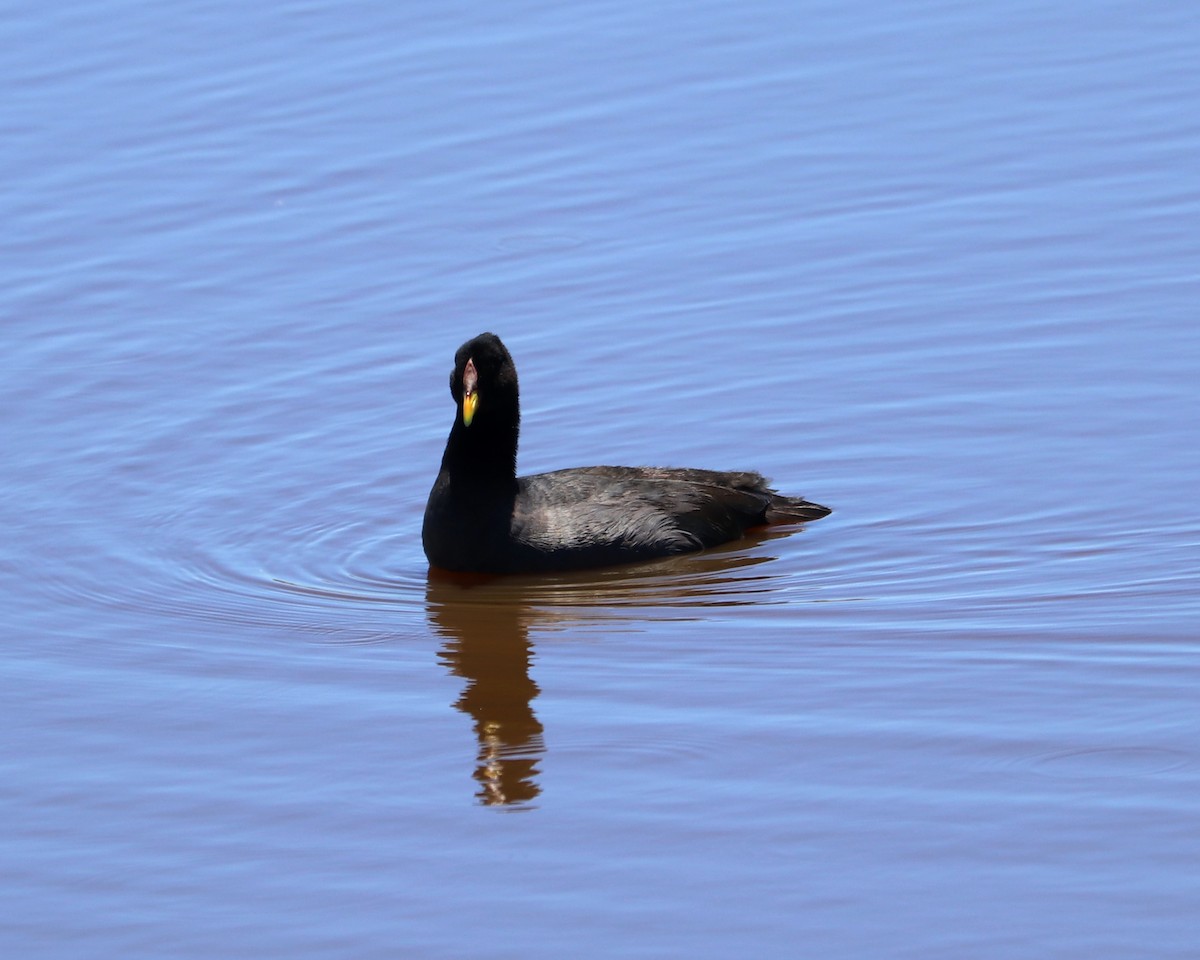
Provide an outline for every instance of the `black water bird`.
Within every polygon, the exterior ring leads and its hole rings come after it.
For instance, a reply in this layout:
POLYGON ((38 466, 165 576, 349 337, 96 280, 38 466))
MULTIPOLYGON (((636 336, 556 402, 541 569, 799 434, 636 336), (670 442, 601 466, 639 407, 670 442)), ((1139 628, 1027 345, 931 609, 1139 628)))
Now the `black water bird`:
POLYGON ((449 386, 457 409, 440 468, 425 509, 422 536, 424 549, 431 566, 453 571, 496 573, 541 572, 604 566, 703 549, 741 537, 749 527, 810 521, 830 514, 829 507, 777 493, 759 473, 677 468, 593 466, 516 477, 516 463, 520 416, 516 368, 506 347, 495 334, 485 333, 465 343, 457 352, 449 386))

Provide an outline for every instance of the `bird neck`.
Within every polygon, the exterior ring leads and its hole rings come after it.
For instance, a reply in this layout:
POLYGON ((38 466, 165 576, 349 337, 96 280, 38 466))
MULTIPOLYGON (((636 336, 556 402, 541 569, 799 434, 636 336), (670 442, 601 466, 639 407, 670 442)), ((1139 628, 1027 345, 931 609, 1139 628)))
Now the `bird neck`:
POLYGON ((470 427, 465 426, 460 418, 455 420, 447 444, 441 468, 450 474, 452 481, 464 484, 480 483, 490 485, 515 483, 519 425, 515 420, 511 427, 500 426, 478 418, 470 427))

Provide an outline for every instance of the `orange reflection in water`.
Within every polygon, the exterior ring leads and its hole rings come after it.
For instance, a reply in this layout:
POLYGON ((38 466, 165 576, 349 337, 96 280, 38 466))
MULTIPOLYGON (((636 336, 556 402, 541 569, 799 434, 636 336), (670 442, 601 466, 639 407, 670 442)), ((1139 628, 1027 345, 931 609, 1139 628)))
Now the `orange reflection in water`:
POLYGON ((540 796, 539 765, 546 752, 543 726, 531 705, 541 691, 530 675, 534 652, 530 627, 558 629, 574 624, 617 619, 645 624, 655 620, 696 618, 703 607, 779 603, 778 585, 763 566, 775 558, 751 552, 762 543, 790 533, 796 528, 765 528, 736 543, 713 550, 620 567, 543 576, 502 577, 429 571, 426 589, 426 613, 433 628, 445 641, 438 654, 441 663, 467 683, 454 706, 472 718, 477 745, 473 776, 480 786, 475 795, 482 804, 497 806, 525 806, 540 796))

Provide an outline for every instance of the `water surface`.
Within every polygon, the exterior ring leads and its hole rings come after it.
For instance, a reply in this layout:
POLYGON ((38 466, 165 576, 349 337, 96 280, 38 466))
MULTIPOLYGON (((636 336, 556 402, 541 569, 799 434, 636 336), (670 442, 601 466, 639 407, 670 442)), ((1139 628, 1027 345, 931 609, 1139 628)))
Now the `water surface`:
POLYGON ((1197 372, 1200 350, 1195 22, 1186 5, 740 5, 451 6, 185 3, 160 8, 81 1, 0 16, 5 234, 0 239, 0 501, 5 723, 0 734, 0 944, 6 957, 262 957, 1192 957, 1200 940, 1200 712, 1197 372), (487 328, 505 337, 522 374, 524 472, 600 462, 750 468, 835 509, 829 519, 689 557, 566 576, 470 580, 430 575, 419 547, 420 518, 453 412, 445 381, 456 346, 487 328))

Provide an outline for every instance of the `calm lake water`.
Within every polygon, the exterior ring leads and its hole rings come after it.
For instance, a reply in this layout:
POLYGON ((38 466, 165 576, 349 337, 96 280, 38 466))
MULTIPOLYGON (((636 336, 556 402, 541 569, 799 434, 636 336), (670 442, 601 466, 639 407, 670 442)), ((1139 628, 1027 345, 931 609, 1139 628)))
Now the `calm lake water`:
POLYGON ((650 4, 441 4, 68 1, 3 9, 0 274, 0 638, 0 954, 24 958, 1060 958, 1193 958, 1200 954, 1200 323, 1200 21, 1190 3, 650 4), (591 573, 470 583, 430 575, 420 547, 420 518, 454 412, 445 381, 459 343, 490 328, 510 345, 523 381, 522 471, 608 462, 755 469, 836 511, 822 522, 688 557, 591 573))

